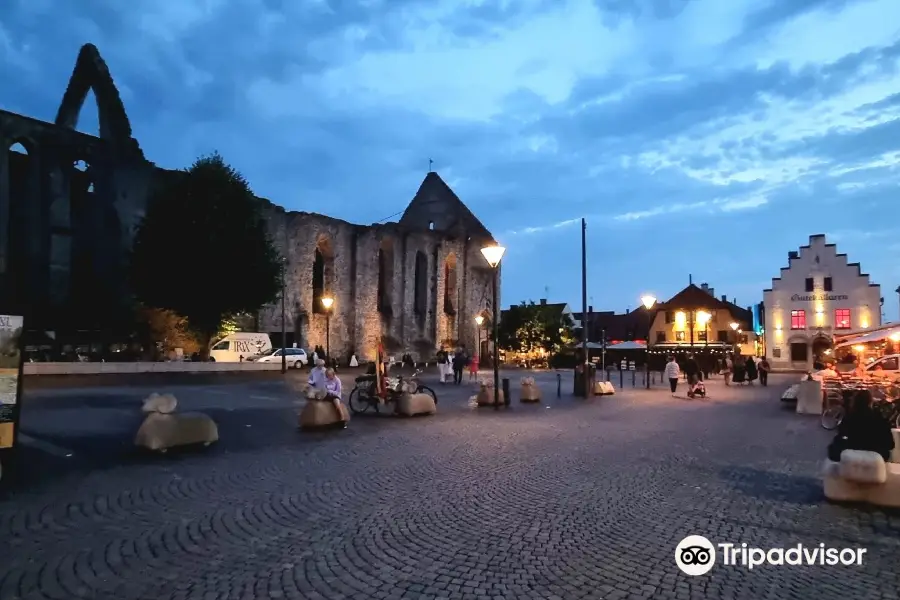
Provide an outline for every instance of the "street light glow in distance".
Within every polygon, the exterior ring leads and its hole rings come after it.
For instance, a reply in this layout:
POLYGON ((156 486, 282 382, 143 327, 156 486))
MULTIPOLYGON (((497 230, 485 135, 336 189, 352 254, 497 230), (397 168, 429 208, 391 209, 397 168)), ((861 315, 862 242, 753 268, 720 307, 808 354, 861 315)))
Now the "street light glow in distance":
POLYGON ((644 294, 640 299, 644 307, 649 310, 656 304, 657 300, 655 296, 648 294, 644 294))
POLYGON ((335 300, 331 297, 326 296, 326 297, 321 298, 321 302, 323 306, 326 310, 330 310, 333 305, 334 301, 335 300))
POLYGON ((735 322, 731 322, 730 325, 731 329, 735 331, 738 329, 739 325, 739 324, 735 322))
POLYGON ((476 324, 479 326, 483 325, 484 321, 484 316, 482 315, 478 315, 474 317, 476 324))
POLYGON ((505 252, 505 247, 497 245, 482 247, 481 252, 491 267, 496 268, 499 264, 505 252))

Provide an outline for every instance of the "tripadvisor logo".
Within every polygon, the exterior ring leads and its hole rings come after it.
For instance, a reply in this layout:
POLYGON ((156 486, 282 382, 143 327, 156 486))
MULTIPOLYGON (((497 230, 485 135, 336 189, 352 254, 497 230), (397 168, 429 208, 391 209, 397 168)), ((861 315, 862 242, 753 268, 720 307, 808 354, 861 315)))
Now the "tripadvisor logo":
POLYGON ((719 559, 723 565, 743 567, 749 570, 762 565, 785 566, 815 565, 826 566, 860 566, 868 549, 860 548, 838 548, 826 547, 824 543, 813 546, 807 546, 800 544, 786 548, 760 548, 750 546, 746 543, 724 543, 714 544, 704 536, 692 535, 681 540, 675 549, 675 561, 680 570, 689 576, 698 576, 708 573, 719 559))

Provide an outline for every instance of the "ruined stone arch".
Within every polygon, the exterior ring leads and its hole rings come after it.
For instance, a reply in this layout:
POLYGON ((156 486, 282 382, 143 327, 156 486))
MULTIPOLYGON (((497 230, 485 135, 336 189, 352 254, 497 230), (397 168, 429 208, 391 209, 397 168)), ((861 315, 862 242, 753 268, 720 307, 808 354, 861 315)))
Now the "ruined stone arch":
POLYGON ((317 238, 316 245, 314 249, 314 257, 312 273, 312 304, 313 313, 320 314, 326 312, 322 303, 323 297, 334 293, 334 252, 332 240, 327 234, 320 234, 317 238))
POLYGON ((446 317, 446 333, 445 338, 449 340, 454 340, 458 338, 460 333, 457 325, 458 295, 457 273, 458 273, 456 253, 451 252, 444 258, 443 268, 444 290, 443 307, 443 311, 446 317))
POLYGON ((422 317, 427 314, 429 278, 428 258, 425 252, 420 250, 415 253, 414 272, 414 312, 417 316, 422 317))
POLYGON ((74 69, 56 116, 55 125, 74 130, 77 125, 81 110, 89 90, 93 90, 97 105, 100 130, 99 137, 111 143, 119 151, 131 151, 143 157, 138 143, 132 136, 132 129, 119 93, 106 64, 96 47, 90 43, 81 47, 74 69))
POLYGON ((394 265, 395 251, 393 242, 389 237, 384 237, 381 241, 378 253, 378 311, 384 316, 390 317, 393 313, 394 281, 394 265))

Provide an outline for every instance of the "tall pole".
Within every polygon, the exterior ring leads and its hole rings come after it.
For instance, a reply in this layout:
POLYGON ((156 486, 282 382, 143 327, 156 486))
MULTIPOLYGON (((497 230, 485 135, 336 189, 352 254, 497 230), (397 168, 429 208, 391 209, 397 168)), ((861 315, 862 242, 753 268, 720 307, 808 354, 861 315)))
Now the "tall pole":
POLYGON ((326 355, 328 358, 329 363, 333 363, 330 352, 330 309, 326 311, 326 355))
POLYGON ((286 258, 282 258, 281 283, 281 370, 282 374, 286 374, 287 370, 286 349, 286 322, 285 299, 285 290, 286 286, 285 281, 285 274, 287 261, 286 258))
POLYGON ((493 268, 492 287, 492 311, 493 345, 494 406, 495 410, 499 410, 500 405, 499 396, 499 371, 498 326, 498 274, 499 264, 493 268))
POLYGON ((590 364, 588 346, 588 333, 586 320, 588 312, 587 273, 586 230, 586 219, 582 217, 581 224, 581 242, 582 246, 581 250, 582 268, 582 347, 584 359, 583 370, 583 381, 585 397, 586 399, 590 397, 591 384, 590 377, 590 364))

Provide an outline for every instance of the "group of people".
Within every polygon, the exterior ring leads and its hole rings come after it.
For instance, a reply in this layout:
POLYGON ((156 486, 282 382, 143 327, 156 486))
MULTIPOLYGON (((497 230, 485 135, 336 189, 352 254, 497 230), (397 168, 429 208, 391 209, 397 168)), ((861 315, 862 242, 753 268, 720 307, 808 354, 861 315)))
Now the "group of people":
MULTIPOLYGON (((730 385, 732 381, 739 382, 746 380, 751 384, 758 378, 763 386, 767 386, 769 373, 771 368, 765 356, 756 361, 751 357, 735 356, 730 354, 716 361, 715 372, 723 374, 725 385, 730 385), (735 377, 736 373, 740 373, 739 377, 735 377)), ((688 396, 693 395, 702 384, 703 380, 709 378, 711 372, 706 368, 702 368, 694 355, 689 353, 680 366, 674 355, 670 355, 664 370, 665 376, 669 381, 672 394, 675 395, 680 377, 684 374, 689 386, 688 396)))
MULTIPOLYGON (((344 417, 341 408, 342 384, 340 379, 333 368, 326 368, 326 363, 324 359, 315 359, 315 365, 311 370, 308 379, 308 385, 313 389, 317 391, 324 392, 325 396, 324 400, 332 403, 340 418, 344 417)), ((344 422, 344 428, 348 423, 344 422)))
POLYGON ((470 355, 464 344, 449 353, 442 345, 437 354, 437 360, 441 384, 446 383, 448 378, 452 376, 454 385, 460 385, 463 380, 463 374, 468 366, 469 372, 469 381, 476 380, 479 366, 479 359, 477 355, 470 355))

